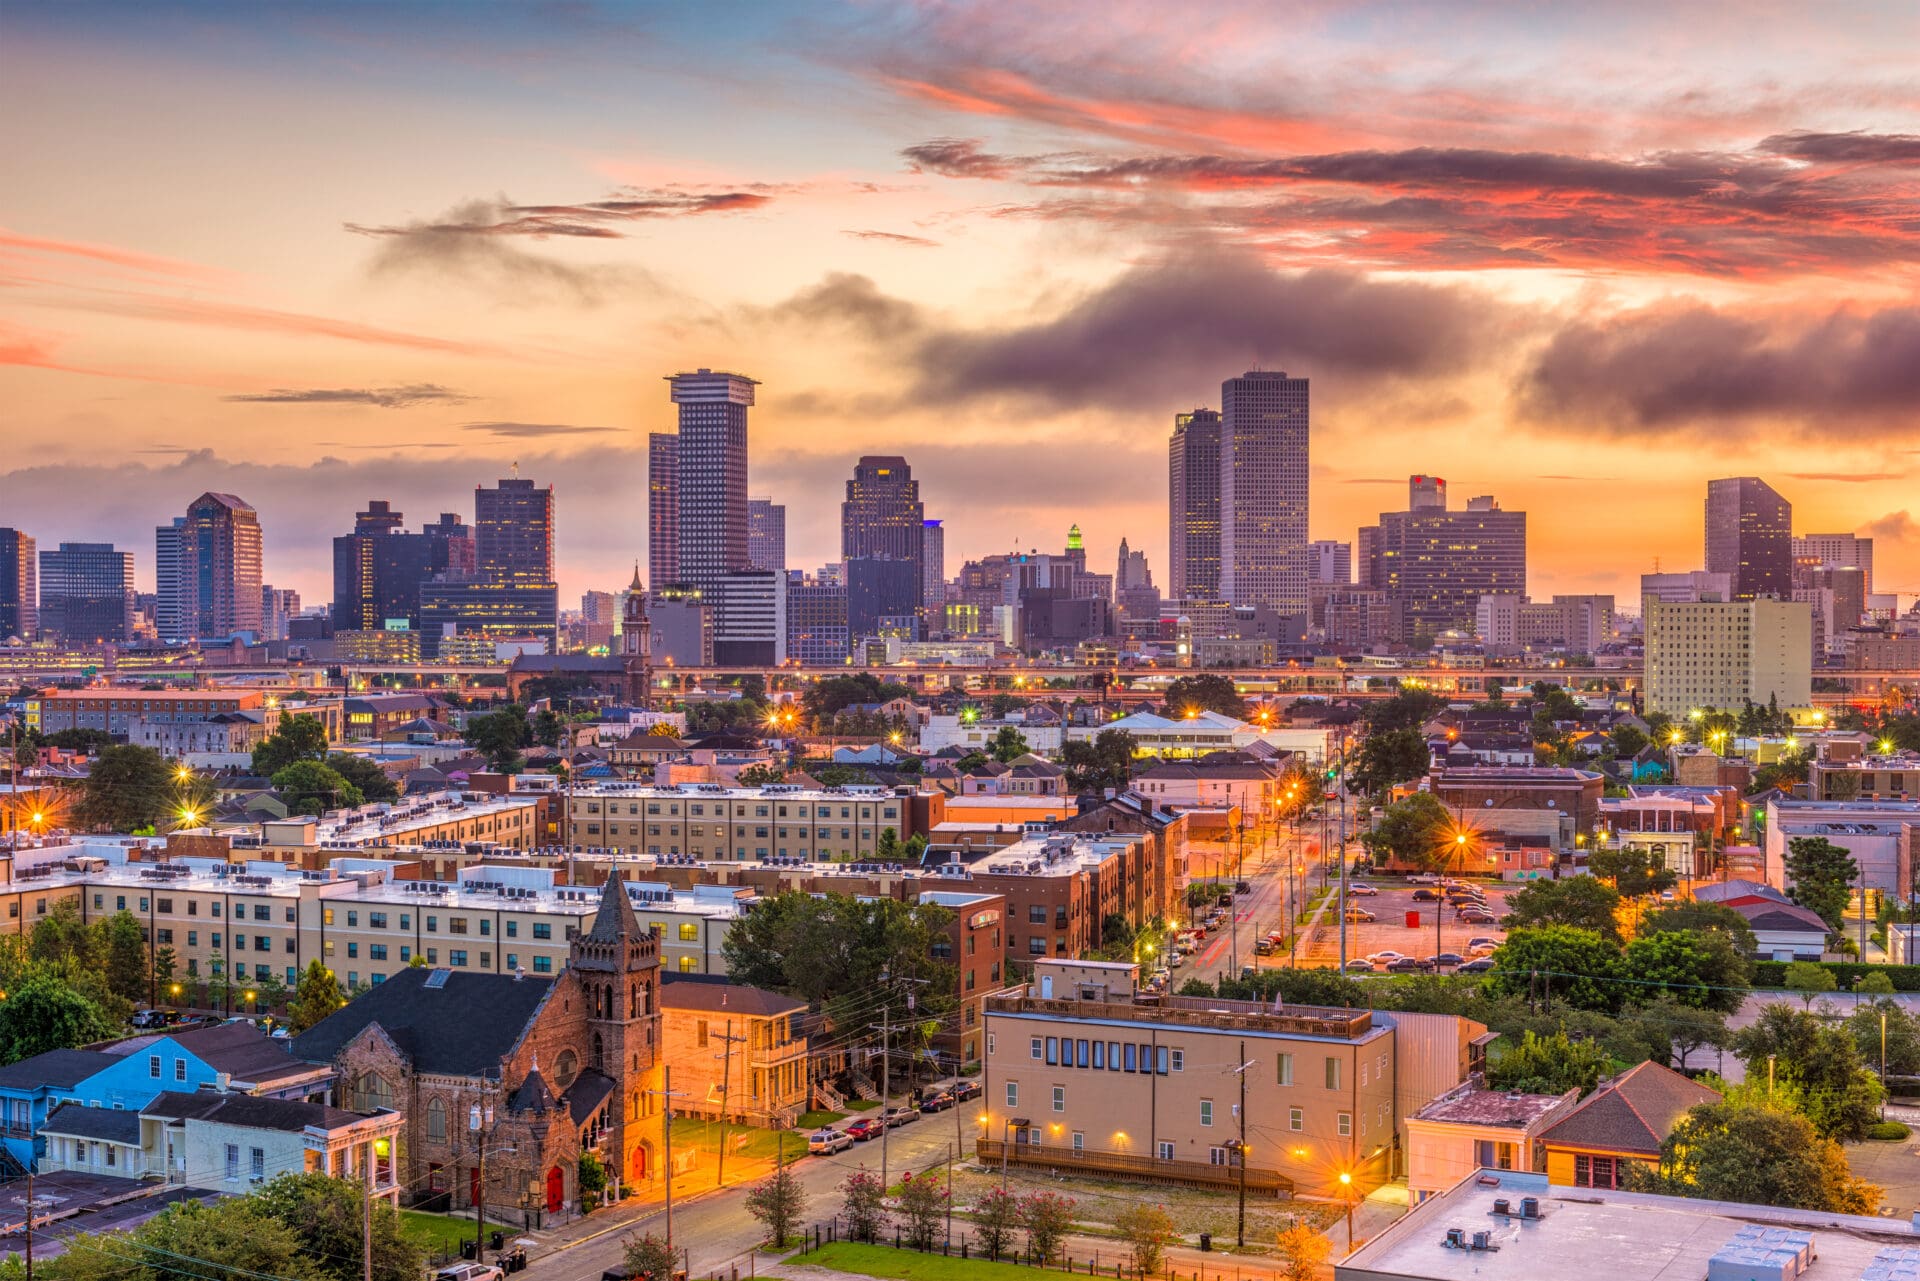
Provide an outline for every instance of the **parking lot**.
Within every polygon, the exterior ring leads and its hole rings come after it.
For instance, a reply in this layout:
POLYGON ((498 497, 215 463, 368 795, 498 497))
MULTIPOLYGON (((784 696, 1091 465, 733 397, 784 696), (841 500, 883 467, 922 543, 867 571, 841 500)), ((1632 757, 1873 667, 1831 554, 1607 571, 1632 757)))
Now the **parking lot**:
MULTIPOLYGON (((1346 954, 1350 960, 1364 958, 1387 950, 1422 959, 1446 952, 1469 956, 1468 942, 1479 937, 1503 942, 1506 932, 1497 924, 1475 924, 1462 919, 1460 911, 1444 902, 1420 902, 1414 900, 1414 891, 1431 886, 1416 886, 1399 877, 1360 877, 1355 882, 1378 891, 1372 895, 1354 894, 1349 903, 1375 916, 1374 921, 1348 921, 1346 954), (1435 934, 1435 912, 1441 916, 1439 939, 1435 934), (1406 924, 1410 912, 1415 915, 1418 924, 1411 928, 1406 924)), ((1330 905, 1319 926, 1301 941, 1300 962, 1303 966, 1335 966, 1338 961, 1338 917, 1330 905)), ((1498 919, 1506 914, 1505 900, 1511 888, 1503 883, 1476 881, 1471 884, 1485 895, 1487 910, 1498 919)), ((1285 963, 1285 955, 1262 958, 1262 964, 1285 963)))

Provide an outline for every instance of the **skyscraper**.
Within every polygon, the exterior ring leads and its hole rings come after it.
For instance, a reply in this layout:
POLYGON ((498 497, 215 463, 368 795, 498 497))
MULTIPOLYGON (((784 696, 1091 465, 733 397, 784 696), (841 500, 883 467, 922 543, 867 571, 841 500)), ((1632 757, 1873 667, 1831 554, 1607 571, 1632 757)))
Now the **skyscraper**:
POLYGON ((262 585, 262 640, 288 640, 291 622, 300 612, 300 598, 297 590, 276 588, 271 585, 262 585))
MULTIPOLYGON (((552 648, 558 641, 558 585, 554 579, 555 495, 551 485, 543 488, 517 476, 500 480, 495 488, 475 487, 474 564, 470 572, 450 568, 419 583, 419 628, 424 633, 422 649, 429 657, 437 652, 440 639, 448 633, 504 637, 539 636, 552 648)), ((428 526, 425 537, 445 542, 449 557, 463 540, 452 531, 461 529, 451 515, 443 515, 439 526, 428 526)))
POLYGON ((1220 464, 1221 418, 1218 410, 1200 408, 1176 416, 1169 451, 1170 498, 1169 591, 1172 599, 1218 599, 1220 568, 1220 464))
POLYGON ((1792 539, 1792 552, 1796 566, 1808 570, 1831 569, 1857 569, 1862 572, 1865 592, 1872 594, 1873 560, 1873 538, 1844 533, 1799 535, 1792 539))
POLYGON ((678 436, 670 432, 656 432, 649 435, 648 493, 649 577, 656 591, 678 581, 680 572, 678 538, 679 521, 678 436))
POLYGON ((923 558, 925 520, 917 484, 905 459, 897 456, 865 456, 858 461, 852 478, 847 482, 842 510, 842 559, 875 558, 910 561, 918 568, 923 558))
POLYGON ((749 498, 749 568, 785 572, 785 506, 775 503, 769 498, 749 498))
POLYGON ((134 578, 132 553, 118 551, 109 543, 62 543, 57 550, 39 552, 40 627, 43 634, 74 644, 130 640, 132 629, 134 578))
POLYGON ((1791 599, 1793 559, 1790 503, 1758 477, 1737 477, 1709 481, 1705 510, 1706 570, 1731 575, 1734 600, 1749 600, 1768 596, 1784 600, 1791 599))
POLYGON ((1492 497, 1471 498, 1463 512, 1432 506, 1401 512, 1381 513, 1379 525, 1361 530, 1369 561, 1363 568, 1362 585, 1384 591, 1391 608, 1395 638, 1411 642, 1429 641, 1445 629, 1473 630, 1480 597, 1498 595, 1524 597, 1526 589, 1526 513, 1502 510, 1492 497))
POLYGON ((34 639, 38 631, 38 573, 35 539, 13 528, 0 527, 0 641, 16 637, 25 640, 34 639))
POLYGON ((1284 372, 1252 371, 1223 382, 1219 471, 1221 597, 1235 605, 1266 606, 1284 614, 1304 614, 1308 608, 1304 556, 1308 527, 1309 379, 1288 377, 1284 372))
POLYGON ((1130 548, 1127 540, 1123 534, 1118 552, 1115 581, 1116 591, 1152 587, 1153 583, 1145 552, 1130 548))
POLYGON ((443 513, 438 524, 425 526, 420 533, 405 533, 402 528, 403 516, 383 500, 370 500, 367 510, 357 514, 353 533, 333 539, 334 562, 332 620, 337 631, 371 631, 402 627, 414 630, 421 628, 420 586, 437 574, 471 578, 476 564, 471 533, 452 513, 443 513))
POLYGON ((474 534, 478 573, 494 581, 551 585, 554 579, 554 495, 552 487, 538 488, 532 480, 517 477, 501 479, 495 488, 476 487, 474 534))
POLYGON ((1319 540, 1310 544, 1307 549, 1308 578, 1310 583, 1350 585, 1352 581, 1352 545, 1332 540, 1319 540))
POLYGON ((1415 475, 1409 478, 1409 497, 1408 510, 1413 511, 1431 508, 1444 510, 1447 506, 1447 482, 1438 476, 1415 475))
POLYGON ((192 501, 184 518, 156 530, 157 578, 160 589, 160 638, 178 642, 220 638, 242 632, 262 634, 262 533, 256 510, 234 495, 209 492, 192 501))
MULTIPOLYGON (((672 400, 679 408, 679 427, 676 445, 677 571, 669 580, 711 591, 725 575, 750 565, 748 494, 748 409, 754 404, 756 381, 743 375, 703 368, 668 376, 672 400)), ((662 585, 656 574, 654 587, 662 585)))
POLYGON ((924 519, 922 535, 922 595, 931 626, 936 629, 940 626, 939 613, 945 607, 946 583, 944 549, 944 532, 942 521, 938 519, 924 519))

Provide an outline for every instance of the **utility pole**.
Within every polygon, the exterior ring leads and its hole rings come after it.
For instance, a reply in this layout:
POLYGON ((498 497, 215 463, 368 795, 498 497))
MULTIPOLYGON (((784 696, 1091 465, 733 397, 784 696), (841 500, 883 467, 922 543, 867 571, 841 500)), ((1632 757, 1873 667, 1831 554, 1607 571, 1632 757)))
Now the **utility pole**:
POLYGON ((1236 1144, 1239 1168, 1238 1173, 1238 1212, 1236 1238, 1237 1247, 1245 1248, 1246 1208, 1246 1170, 1248 1155, 1246 1139, 1247 1118, 1246 1111, 1246 1072, 1255 1064, 1245 1058, 1245 1042, 1241 1039, 1239 1047, 1242 1064, 1234 1070, 1239 1079, 1238 1132, 1239 1136, 1236 1144))
MULTIPOLYGON (((883 1191, 888 1185, 888 1163, 890 1131, 892 1127, 888 1119, 890 1108, 890 1009, 883 1003, 882 1020, 879 1026, 882 1035, 881 1132, 881 1174, 883 1191)), ((908 1011, 911 1016, 916 1004, 916 994, 910 990, 907 994, 908 1011)), ((882 976, 883 983, 891 985, 895 980, 884 970, 882 976)), ((922 984, 928 980, 904 979, 897 981, 912 984, 922 984)))
POLYGON ((484 1244, 485 1162, 487 1136, 493 1120, 493 1107, 486 1093, 487 1087, 483 1076, 481 1101, 470 1108, 470 1129, 477 1137, 477 1162, 475 1196, 475 1261, 482 1261, 484 1244))
POLYGON ((721 1038, 723 1045, 721 1057, 723 1061, 723 1080, 721 1090, 720 1136, 716 1183, 716 1187, 724 1187, 724 1168, 725 1164, 728 1114, 730 1099, 730 1070, 733 1044, 737 1041, 745 1041, 745 1037, 736 1038, 732 1031, 732 1019, 726 1020, 726 1031, 721 1038))
POLYGON ((33 1269, 33 1254, 34 1176, 30 1157, 26 1176, 27 1190, 25 1224, 25 1250, 24 1261, 26 1281, 32 1281, 33 1269))
POLYGON ((363 1240, 362 1263, 363 1281, 372 1281, 372 1250, 371 1209, 373 1176, 372 1172, 374 1144, 372 1139, 368 1139, 362 1150, 363 1218, 363 1240))
POLYGON ((663 1079, 662 1088, 643 1092, 662 1097, 662 1128, 664 1163, 665 1201, 665 1223, 666 1245, 671 1251, 673 1236, 673 1206, 672 1187, 673 1169, 671 1136, 672 1118, 672 1098, 679 1097, 671 1088, 671 1067, 663 1065, 663 1079))

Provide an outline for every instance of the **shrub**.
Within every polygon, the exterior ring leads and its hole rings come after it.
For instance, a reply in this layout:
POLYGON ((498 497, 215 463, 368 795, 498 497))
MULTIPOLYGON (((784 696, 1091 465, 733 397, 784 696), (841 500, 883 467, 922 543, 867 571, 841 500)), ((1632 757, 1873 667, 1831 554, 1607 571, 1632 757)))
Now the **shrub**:
POLYGON ((886 1225, 886 1213, 883 1207, 884 1188, 878 1175, 862 1168, 850 1173, 842 1184, 843 1198, 842 1215, 847 1219, 849 1240, 873 1242, 886 1225))
POLYGON ((1020 1210, 1018 1199, 1002 1189, 993 1188, 986 1193, 975 1207, 975 1234, 983 1254, 995 1260, 1010 1247, 1014 1230, 1019 1222, 1020 1210))
POLYGON ((1174 1236, 1172 1220, 1165 1210, 1155 1205, 1135 1204, 1115 1215, 1114 1226, 1130 1246, 1133 1266, 1144 1276, 1159 1271, 1164 1247, 1174 1236))
POLYGON ((1020 1207, 1020 1223, 1027 1231, 1028 1246, 1033 1256, 1042 1264, 1052 1262, 1071 1226, 1071 1214, 1074 1204, 1073 1200, 1048 1191, 1039 1191, 1024 1197, 1020 1207))
POLYGON ((1911 1130, 1906 1124, 1893 1121, 1883 1121, 1867 1127, 1866 1136, 1869 1140, 1891 1141, 1902 1141, 1910 1136, 1911 1130))
POLYGON ((946 1195, 937 1178, 930 1172, 916 1177, 909 1173, 903 1177, 900 1194, 896 1202, 906 1219, 907 1241, 915 1249, 930 1250, 939 1234, 946 1195))

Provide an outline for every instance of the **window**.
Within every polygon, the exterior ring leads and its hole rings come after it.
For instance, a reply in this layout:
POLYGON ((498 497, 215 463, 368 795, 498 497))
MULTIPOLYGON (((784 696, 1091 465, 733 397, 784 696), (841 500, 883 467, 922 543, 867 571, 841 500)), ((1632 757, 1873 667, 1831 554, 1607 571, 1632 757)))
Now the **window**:
POLYGON ((678 927, 678 935, 680 940, 690 942, 697 941, 699 936, 699 928, 697 923, 691 922, 683 922, 678 927))
POLYGON ((1183 1050, 1177 1048, 1170 1050, 1170 1062, 1171 1072, 1183 1072, 1184 1060, 1184 1054, 1183 1050))
POLYGON ((158 1055, 149 1055, 148 1060, 149 1076, 153 1079, 159 1079, 161 1076, 161 1057, 158 1055))
POLYGON ((271 951, 271 938, 268 936, 255 936, 255 949, 259 951, 271 951))
POLYGON ((370 911, 368 915, 368 923, 370 928, 378 928, 383 929, 387 927, 387 914, 383 912, 374 912, 370 911))
POLYGON ((1035 1060, 1041 1059, 1043 1051, 1043 1040, 1039 1037, 1034 1037, 1030 1039, 1030 1057, 1035 1060))
POLYGON ((534 923, 532 927, 533 938, 537 940, 552 939, 552 927, 550 923, 534 923))
POLYGON ((504 958, 504 963, 506 971, 510 973, 515 971, 519 968, 517 954, 507 954, 504 958))
POLYGON ((427 1115, 426 1129, 428 1141, 442 1143, 447 1142, 447 1108, 444 1100, 437 1096, 429 1099, 426 1111, 427 1115))
POLYGON ((995 1052, 996 1035, 992 1033, 988 1033, 986 1038, 987 1042, 987 1054, 990 1058, 995 1052))
POLYGON ((237 1180, 239 1176, 239 1148, 237 1144, 229 1143, 224 1146, 225 1164, 225 1178, 229 1180, 237 1180))
POLYGON ((265 1172, 265 1158, 264 1149, 259 1147, 251 1147, 250 1152, 250 1175, 255 1181, 263 1180, 265 1172))
POLYGON ((1137 1071, 1136 1045, 1128 1042, 1124 1047, 1124 1071, 1131 1073, 1137 1071))
POLYGON ((1043 935, 1035 935, 1028 938, 1028 950, 1031 955, 1044 955, 1046 951, 1046 941, 1043 935))
POLYGON ((1106 1043, 1101 1041, 1093 1041, 1092 1046, 1092 1069, 1101 1070, 1105 1068, 1105 1053, 1106 1043))
POLYGON ((1337 1090, 1341 1089, 1342 1074, 1341 1070, 1342 1064, 1339 1058, 1332 1056, 1327 1056, 1324 1061, 1325 1087, 1330 1090, 1337 1090))
POLYGON ((185 1082, 187 1078, 187 1064, 184 1058, 174 1059, 174 1081, 179 1082, 185 1082))
POLYGON ((464 950, 449 950, 449 962, 451 966, 463 967, 467 965, 468 953, 464 950))
POLYGON ((448 932, 455 934, 468 934, 468 919, 463 917, 450 917, 448 921, 448 932))
POLYGON ((1064 1086, 1056 1085, 1052 1087, 1052 1110, 1056 1112, 1064 1112, 1066 1107, 1066 1091, 1064 1086))
POLYGON ((1005 1086, 1005 1098, 1007 1107, 1012 1108, 1019 1106, 1018 1082, 1008 1081, 1005 1086))
POLYGON ((1078 1039, 1075 1044, 1075 1065, 1084 1068, 1089 1065, 1089 1042, 1085 1039, 1078 1039))
POLYGON ((351 928, 358 928, 358 910, 348 910, 347 915, 347 925, 351 928))
POLYGON ((425 928, 426 932, 438 932, 438 918, 434 915, 427 915, 425 918, 425 928))
POLYGON ((518 921, 511 919, 505 920, 505 933, 506 937, 513 938, 517 937, 517 929, 518 921))
POLYGON ((1203 1099, 1199 1101, 1200 1117, 1200 1125, 1204 1127, 1212 1127, 1214 1118, 1214 1105, 1212 1099, 1203 1099))
POLYGON ((358 958, 358 946, 357 942, 349 941, 347 945, 347 954, 349 958, 358 958))
POLYGON ((1050 1065, 1058 1064, 1058 1050, 1059 1042, 1057 1037, 1047 1037, 1045 1041, 1045 1062, 1050 1065))
POLYGON ((1046 924, 1048 917, 1047 910, 1044 905, 1034 905, 1029 907, 1029 922, 1036 924, 1046 924))
POLYGON ((1175 1153, 1175 1144, 1169 1141, 1160 1141, 1157 1145, 1157 1158, 1164 1161, 1170 1161, 1174 1159, 1175 1153))
POLYGON ((1576 1155, 1574 1184, 1579 1187, 1612 1189, 1618 1187, 1619 1162, 1613 1157, 1591 1157, 1584 1155, 1576 1155))
POLYGON ((1224 1166, 1229 1164, 1227 1147, 1222 1146, 1210 1146, 1209 1151, 1209 1161, 1212 1166, 1224 1166))
POLYGON ((1337 1134, 1342 1137, 1349 1137, 1352 1133, 1352 1113, 1343 1111, 1337 1114, 1337 1134))
POLYGON ((369 944, 369 959, 381 961, 388 959, 388 944, 369 944))
POLYGON ((105 1156, 105 1164, 109 1167, 114 1167, 117 1163, 117 1148, 111 1144, 102 1144, 105 1156))
POLYGON ((1072 1147, 1076 1153, 1084 1151, 1084 1133, 1076 1130, 1072 1134, 1072 1147))
POLYGON ((1156 1047, 1154 1070, 1156 1075, 1166 1075, 1169 1070, 1169 1047, 1156 1047))
POLYGON ((535 956, 533 960, 533 973, 552 973, 552 958, 547 956, 535 956))
POLYGON ((483 936, 491 936, 491 919, 482 917, 479 922, 479 933, 483 936))
POLYGON ((411 929, 411 914, 403 912, 399 916, 399 928, 403 930, 411 929))
POLYGON ((1281 1086, 1290 1086, 1294 1084, 1293 1069, 1293 1055, 1289 1053, 1279 1053, 1277 1057, 1277 1084, 1281 1086))
POLYGON ((1299 1107, 1291 1107, 1289 1111, 1289 1130, 1295 1132, 1302 1132, 1304 1128, 1304 1110, 1299 1107))

